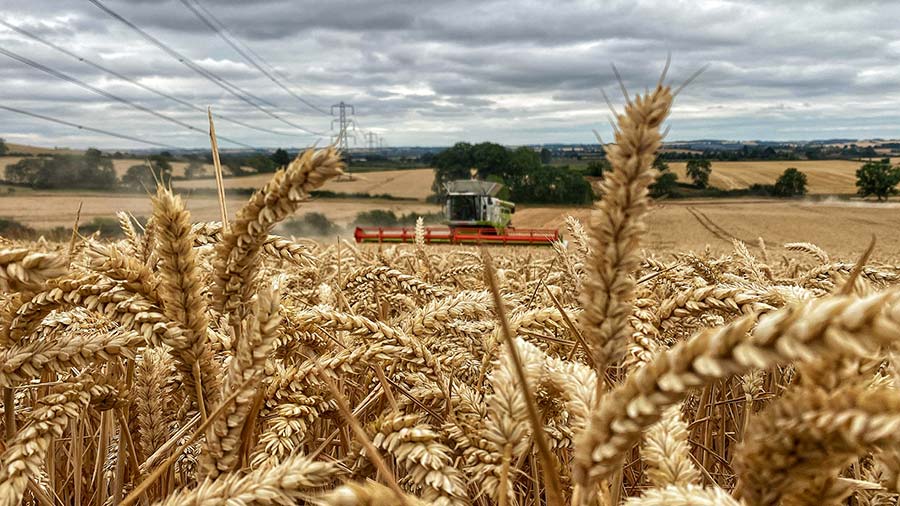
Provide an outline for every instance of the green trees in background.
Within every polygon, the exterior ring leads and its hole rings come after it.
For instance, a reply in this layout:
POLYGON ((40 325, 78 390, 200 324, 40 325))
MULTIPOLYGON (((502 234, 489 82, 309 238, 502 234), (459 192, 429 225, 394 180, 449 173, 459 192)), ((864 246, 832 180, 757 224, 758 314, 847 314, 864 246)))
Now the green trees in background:
POLYGON ((8 152, 8 148, 3 138, 0 138, 0 156, 4 155, 8 152))
POLYGON ((892 166, 888 158, 881 159, 883 160, 867 162, 856 171, 857 182, 856 180, 857 193, 863 197, 872 196, 876 196, 877 200, 881 201, 892 195, 897 193, 896 187, 900 180, 900 167, 892 166))
POLYGON ((111 159, 101 157, 100 151, 92 148, 86 151, 84 155, 58 155, 51 157, 34 157, 24 158, 14 164, 7 166, 5 170, 5 177, 9 182, 25 185, 39 189, 82 189, 103 190, 112 189, 116 184, 117 180, 111 159))
POLYGON ((711 165, 708 159, 697 159, 687 161, 686 169, 687 175, 691 178, 695 185, 701 188, 705 188, 708 186, 709 178, 711 171, 711 165))
POLYGON ((776 196, 785 197, 795 197, 805 195, 807 191, 807 175, 795 168, 787 168, 776 181, 774 188, 774 192, 776 196))
POLYGON ((581 173, 565 167, 553 167, 542 164, 541 154, 528 147, 520 147, 514 150, 510 150, 499 144, 487 142, 473 145, 469 143, 461 142, 434 156, 432 165, 435 169, 435 178, 432 190, 439 195, 445 194, 444 184, 457 179, 469 179, 474 170, 480 179, 501 182, 509 189, 509 198, 515 202, 530 203, 586 204, 592 201, 593 193, 589 183, 581 173))
POLYGON ((451 147, 435 155, 433 158, 432 164, 435 169, 435 176, 431 191, 438 195, 445 195, 445 184, 453 180, 470 178, 470 172, 474 166, 474 160, 472 154, 472 144, 465 142, 460 142, 455 144, 451 147))
POLYGON ((146 164, 136 164, 128 168, 125 174, 122 175, 121 182, 123 186, 135 191, 149 191, 156 187, 156 180, 153 175, 152 168, 146 164))
POLYGON ((589 162, 586 168, 585 175, 595 177, 602 177, 611 167, 609 163, 605 158, 601 160, 594 160, 589 162))
POLYGON ((649 188, 651 197, 656 198, 674 195, 677 185, 677 175, 669 170, 669 165, 661 157, 657 157, 653 162, 653 166, 659 173, 654 182, 649 188))
POLYGON ((540 155, 541 163, 546 165, 551 163, 552 159, 552 153, 549 149, 545 148, 541 148, 540 155))
POLYGON ((270 157, 275 166, 275 170, 285 167, 292 161, 287 151, 279 147, 270 157))

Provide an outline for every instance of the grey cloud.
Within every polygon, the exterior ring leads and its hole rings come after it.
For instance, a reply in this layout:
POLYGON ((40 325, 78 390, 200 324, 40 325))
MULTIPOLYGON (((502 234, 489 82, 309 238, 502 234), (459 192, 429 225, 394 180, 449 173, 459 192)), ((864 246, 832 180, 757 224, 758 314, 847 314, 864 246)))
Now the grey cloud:
MULTIPOLYGON (((888 111, 896 109, 900 79, 900 31, 895 24, 900 8, 895 2, 783 1, 738 2, 586 1, 545 2, 518 0, 377 1, 198 0, 227 25, 231 33, 269 61, 292 88, 324 109, 341 100, 355 104, 361 125, 381 131, 392 145, 450 143, 463 136, 514 143, 555 141, 592 142, 591 128, 608 130, 601 88, 618 104, 623 101, 609 63, 617 63, 627 88, 633 92, 655 84, 667 52, 674 54, 670 80, 677 85, 703 64, 710 68, 677 99, 671 138, 704 137, 803 138, 827 132, 863 132, 865 136, 897 137, 900 126, 888 111)), ((142 40, 139 36, 84 0, 0 0, 2 18, 137 80, 188 101, 266 128, 291 129, 240 101, 142 40)), ((177 0, 101 0, 110 7, 216 74, 276 106, 279 116, 315 129, 327 129, 332 122, 281 90, 223 42, 177 0)), ((0 82, 6 103, 89 125, 107 127, 181 145, 204 145, 203 137, 180 133, 161 120, 104 99, 0 56, 0 82)), ((202 115, 115 79, 1 28, 0 45, 120 96, 194 124, 203 125, 202 115)), ((35 134, 51 143, 54 136, 81 146, 98 141, 96 137, 0 112, 0 137, 18 138, 35 134)), ((290 139, 223 124, 223 134, 265 147, 283 144, 290 139)))

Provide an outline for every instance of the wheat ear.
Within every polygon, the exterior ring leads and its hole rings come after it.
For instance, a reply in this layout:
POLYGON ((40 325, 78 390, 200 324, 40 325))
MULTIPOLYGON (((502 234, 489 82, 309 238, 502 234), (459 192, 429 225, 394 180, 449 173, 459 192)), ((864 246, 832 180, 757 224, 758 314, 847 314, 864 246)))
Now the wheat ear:
POLYGON ((6 451, 0 457, 2 464, 0 468, 0 506, 17 506, 21 503, 23 494, 30 479, 39 479, 43 463, 53 438, 60 438, 70 420, 76 417, 88 406, 92 399, 103 399, 116 395, 115 389, 107 385, 98 385, 90 374, 84 373, 71 381, 56 386, 50 394, 42 398, 32 412, 27 423, 8 444, 6 451))
POLYGON ((214 267, 213 306, 221 312, 229 314, 236 322, 241 320, 257 290, 257 277, 260 265, 259 253, 271 230, 277 223, 296 210, 302 202, 308 198, 309 192, 321 186, 329 179, 343 173, 343 163, 337 150, 331 147, 321 150, 308 150, 299 155, 286 169, 277 171, 264 188, 256 192, 238 213, 230 228, 216 248, 217 256, 214 267))
POLYGON ((202 464, 211 479, 221 473, 235 470, 239 462, 239 449, 241 445, 241 435, 246 423, 254 423, 254 420, 248 420, 247 416, 258 392, 255 384, 246 382, 264 369, 266 360, 273 348, 281 320, 280 312, 280 295, 277 289, 268 288, 261 291, 257 299, 256 318, 249 323, 250 329, 242 334, 236 353, 229 364, 224 386, 225 396, 229 396, 237 388, 243 386, 235 401, 226 408, 226 412, 212 424, 207 434, 205 450, 202 454, 202 464))
POLYGON ((673 100, 669 86, 659 86, 651 93, 636 97, 628 103, 623 114, 619 115, 615 144, 606 146, 606 154, 613 168, 602 183, 603 198, 592 213, 590 232, 590 249, 592 253, 585 266, 587 275, 583 287, 581 299, 584 310, 582 317, 584 335, 599 376, 603 378, 606 367, 615 363, 623 354, 630 338, 629 317, 633 313, 630 301, 635 284, 632 274, 640 266, 639 241, 644 229, 643 218, 649 208, 648 187, 654 180, 656 171, 652 166, 656 152, 661 144, 660 126, 668 115, 673 100))
POLYGON ((739 478, 735 494, 749 504, 760 505, 774 505, 798 493, 837 497, 838 502, 822 504, 828 506, 838 503, 843 498, 838 494, 821 492, 831 490, 834 484, 822 478, 836 479, 839 472, 855 457, 864 455, 872 449, 895 448, 900 438, 900 396, 894 390, 883 388, 874 389, 854 385, 832 392, 813 387, 797 389, 787 394, 751 420, 749 431, 735 458, 735 469, 739 478))
POLYGON ((678 486, 684 486, 698 483, 700 475, 690 458, 690 448, 688 442, 687 424, 681 419, 681 405, 674 405, 667 409, 660 420, 647 431, 641 455, 650 465, 646 472, 652 484, 659 488, 671 485, 678 486))
POLYGON ((205 418, 208 406, 215 406, 220 398, 218 365, 214 360, 208 334, 209 321, 203 287, 203 276, 193 248, 194 240, 189 212, 185 208, 181 198, 172 194, 169 190, 160 187, 153 200, 156 237, 156 253, 160 261, 160 297, 164 304, 165 314, 173 321, 180 323, 184 331, 178 338, 169 342, 185 387, 205 418))
POLYGON ((158 502, 156 506, 213 505, 288 505, 308 501, 315 490, 330 483, 337 473, 337 469, 333 464, 312 461, 305 456, 296 455, 288 458, 282 463, 272 467, 255 470, 247 474, 237 473, 224 474, 214 480, 207 479, 194 488, 169 495, 165 500, 158 502))
POLYGON ((771 313, 749 334, 755 321, 754 315, 743 317, 723 327, 702 332, 655 357, 651 362, 631 373, 622 384, 602 397, 586 428, 577 440, 573 476, 584 492, 598 480, 607 477, 620 468, 624 454, 638 442, 641 432, 659 420, 665 408, 683 400, 690 389, 703 386, 715 380, 736 374, 742 374, 753 368, 766 368, 777 364, 829 355, 864 355, 893 340, 900 332, 900 292, 891 289, 862 299, 846 296, 837 296, 809 301, 771 313))

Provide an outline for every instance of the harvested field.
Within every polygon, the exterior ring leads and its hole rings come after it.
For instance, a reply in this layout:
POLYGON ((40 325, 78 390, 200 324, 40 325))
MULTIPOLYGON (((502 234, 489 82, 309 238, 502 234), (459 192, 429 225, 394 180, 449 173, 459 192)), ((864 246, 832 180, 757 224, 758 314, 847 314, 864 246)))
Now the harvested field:
MULTIPOLYGON (((754 248, 760 236, 770 245, 801 241, 812 242, 843 256, 852 256, 875 235, 879 243, 875 251, 876 257, 900 258, 900 234, 895 233, 900 219, 900 202, 880 203, 857 201, 828 201, 824 202, 751 199, 714 199, 710 200, 674 200, 655 204, 647 218, 647 231, 644 244, 648 250, 662 254, 673 251, 701 250, 708 244, 715 252, 731 249, 731 238, 739 238, 754 248)), ((590 213, 588 209, 535 208, 526 207, 517 211, 514 221, 520 227, 563 228, 566 215, 572 215, 586 222, 590 213)))
MULTIPOLYGON (((96 217, 113 217, 118 210, 128 211, 136 216, 149 216, 152 206, 148 197, 137 194, 114 194, 51 192, 29 192, 27 197, 19 195, 5 196, 0 192, 0 217, 11 218, 37 228, 45 228, 72 225, 79 202, 83 202, 82 221, 86 222, 96 217)), ((344 199, 318 199, 308 203, 305 210, 323 213, 333 221, 342 224, 349 223, 359 212, 377 209, 390 210, 396 213, 431 213, 439 211, 439 207, 431 204, 373 199, 356 200, 344 199)), ((213 194, 194 195, 184 195, 198 221, 219 219, 218 202, 213 194)), ((233 212, 246 202, 246 197, 231 196, 227 200, 228 209, 233 212)))
MULTIPOLYGON (((900 202, 879 203, 859 201, 792 201, 761 199, 666 200, 655 204, 647 218, 648 226, 644 244, 648 250, 663 254, 672 250, 701 250, 708 245, 716 252, 731 248, 731 235, 754 245, 759 237, 774 245, 795 241, 813 242, 840 255, 853 255, 874 234, 879 238, 875 258, 900 250, 900 236, 894 232, 900 220, 900 202)), ((0 217, 11 218, 36 228, 71 227, 79 202, 83 202, 82 221, 86 223, 96 217, 111 217, 119 210, 126 210, 137 216, 149 216, 152 208, 148 198, 140 195, 46 192, 24 192, 17 190, 15 194, 0 195, 0 217)), ((440 212, 440 206, 422 203, 372 199, 314 199, 304 206, 304 211, 319 212, 340 225, 349 224, 359 212, 380 209, 402 214, 415 213, 426 214, 440 212)), ((571 215, 587 223, 590 208, 520 206, 513 218, 514 226, 536 228, 564 228, 566 216, 571 215)), ((196 219, 209 221, 219 218, 218 203, 212 195, 184 196, 196 219)), ((232 212, 240 207, 246 199, 232 195, 226 203, 232 212)))
MULTIPOLYGON (((865 162, 846 160, 831 160, 815 161, 804 160, 800 161, 770 161, 712 162, 712 171, 709 182, 711 186, 727 189, 736 189, 745 188, 753 184, 773 184, 786 168, 794 167, 806 174, 808 179, 808 192, 812 194, 855 194, 857 189, 855 185, 856 179, 855 172, 865 162)), ((678 175, 680 182, 691 182, 685 173, 686 162, 671 162, 670 169, 678 175)), ((897 164, 900 159, 894 158, 891 163, 897 164)))
MULTIPOLYGON (((432 194, 431 187, 434 177, 433 170, 428 168, 380 171, 365 172, 352 175, 352 180, 345 177, 332 180, 325 184, 321 189, 342 193, 361 193, 373 195, 379 195, 384 194, 396 197, 423 200, 432 194)), ((272 174, 261 174, 250 176, 224 179, 225 189, 254 189, 260 187, 270 178, 272 174)), ((186 190, 198 188, 211 189, 216 188, 214 179, 179 181, 174 182, 175 189, 186 190)))

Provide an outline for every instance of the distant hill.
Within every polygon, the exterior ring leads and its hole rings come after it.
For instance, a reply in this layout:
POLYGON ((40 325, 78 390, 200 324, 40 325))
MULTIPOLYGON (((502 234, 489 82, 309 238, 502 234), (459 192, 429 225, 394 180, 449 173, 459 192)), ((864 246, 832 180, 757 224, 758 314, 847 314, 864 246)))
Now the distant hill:
POLYGON ((49 148, 20 144, 5 142, 9 154, 26 154, 30 155, 49 154, 83 154, 84 150, 65 148, 49 148))

